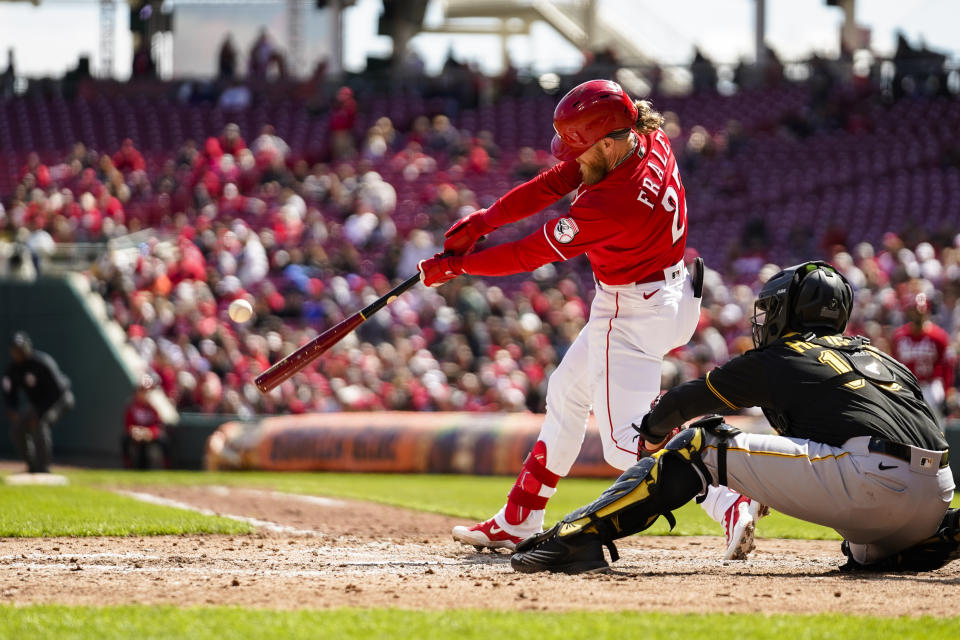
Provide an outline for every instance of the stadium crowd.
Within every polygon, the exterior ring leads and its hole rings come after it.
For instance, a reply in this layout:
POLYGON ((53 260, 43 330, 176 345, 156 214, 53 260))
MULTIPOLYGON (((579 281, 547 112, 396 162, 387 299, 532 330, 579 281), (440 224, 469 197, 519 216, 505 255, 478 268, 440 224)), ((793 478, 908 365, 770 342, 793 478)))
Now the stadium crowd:
MULTIPOLYGON (((130 342, 154 370, 163 389, 180 410, 244 415, 319 411, 394 410, 542 411, 546 379, 585 321, 589 310, 586 261, 545 266, 528 278, 460 278, 436 290, 416 287, 367 322, 318 362, 268 395, 258 393, 252 379, 277 359, 387 291, 395 279, 414 273, 418 261, 439 251, 444 230, 459 217, 489 203, 486 178, 493 175, 513 182, 531 177, 553 162, 548 153, 527 148, 503 155, 490 134, 458 131, 444 115, 416 118, 402 132, 383 116, 361 137, 352 136, 357 105, 348 89, 336 97, 330 161, 310 165, 267 125, 248 144, 235 124, 199 144, 189 140, 152 167, 129 138, 118 149, 99 152, 79 143, 57 163, 47 166, 33 153, 21 170, 13 196, 0 209, 0 232, 10 239, 0 272, 31 278, 61 243, 105 243, 108 248, 87 273, 107 302, 110 316, 125 329, 130 342), (254 304, 255 318, 242 326, 229 320, 225 308, 238 296, 254 304), (410 219, 397 217, 398 200, 413 197, 418 213, 410 219)), ((848 244, 844 234, 823 233, 814 256, 837 264, 858 291, 850 330, 866 335, 881 348, 918 361, 946 413, 960 417, 953 355, 960 341, 960 234, 909 229, 885 234, 882 245, 848 244), (930 345, 898 328, 919 317, 943 328, 939 333, 927 326, 930 345)), ((743 250, 764 237, 763 220, 746 225, 738 251, 709 266, 701 323, 692 342, 669 355, 663 370, 664 388, 697 376, 750 347, 751 302, 764 279, 776 271, 769 252, 743 250)), ((674 117, 667 128, 691 175, 704 155, 736 149, 741 131, 734 122, 713 137, 702 126, 686 132, 674 117)), ((534 219, 517 234, 541 224, 534 219)))

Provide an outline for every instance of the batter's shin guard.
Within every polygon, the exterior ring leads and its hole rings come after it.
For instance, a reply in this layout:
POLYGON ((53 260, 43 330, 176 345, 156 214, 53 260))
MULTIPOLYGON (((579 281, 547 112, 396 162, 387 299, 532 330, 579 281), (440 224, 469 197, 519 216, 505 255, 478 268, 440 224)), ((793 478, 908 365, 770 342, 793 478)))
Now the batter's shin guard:
POLYGON ((608 566, 601 549, 604 545, 608 546, 613 562, 619 558, 613 540, 648 529, 662 514, 672 526, 676 523, 671 512, 705 491, 710 476, 700 457, 705 435, 704 429, 687 429, 676 436, 660 451, 640 461, 628 470, 594 502, 569 514, 550 530, 521 542, 517 547, 511 563, 514 570, 527 573, 542 571, 573 573, 602 569, 608 566))
POLYGON ((547 452, 546 444, 539 439, 525 460, 514 486, 508 495, 507 503, 504 509, 504 518, 509 525, 518 525, 524 522, 532 511, 543 510, 558 483, 560 476, 551 472, 546 468, 547 452))

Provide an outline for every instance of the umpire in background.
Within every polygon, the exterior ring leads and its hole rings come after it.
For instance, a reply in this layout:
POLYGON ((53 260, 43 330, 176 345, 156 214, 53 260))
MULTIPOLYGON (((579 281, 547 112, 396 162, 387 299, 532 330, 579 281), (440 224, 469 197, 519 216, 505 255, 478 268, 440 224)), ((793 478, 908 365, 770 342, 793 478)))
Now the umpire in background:
POLYGON ((13 335, 10 345, 11 362, 2 379, 3 396, 11 428, 11 436, 19 454, 27 462, 29 473, 49 473, 52 447, 51 428, 65 410, 73 407, 74 401, 70 381, 60 370, 53 358, 44 352, 34 350, 29 336, 26 332, 20 331, 13 335), (21 390, 29 405, 21 410, 21 390))
POLYGON ((636 428, 652 454, 629 469, 598 500, 570 514, 551 530, 523 541, 511 561, 515 571, 558 571, 575 573, 606 568, 603 545, 617 558, 612 540, 646 529, 661 515, 672 521, 671 511, 706 491, 707 485, 724 485, 785 514, 833 528, 845 538, 841 548, 848 561, 842 569, 932 570, 960 557, 960 511, 948 508, 955 489, 945 437, 913 374, 899 362, 871 346, 866 338, 842 336, 852 305, 853 291, 843 276, 826 262, 807 262, 779 272, 766 283, 755 302, 753 322, 754 348, 702 377, 669 390, 636 428), (725 424, 720 416, 701 419, 670 439, 671 430, 696 416, 758 405, 778 435, 743 433, 725 424))

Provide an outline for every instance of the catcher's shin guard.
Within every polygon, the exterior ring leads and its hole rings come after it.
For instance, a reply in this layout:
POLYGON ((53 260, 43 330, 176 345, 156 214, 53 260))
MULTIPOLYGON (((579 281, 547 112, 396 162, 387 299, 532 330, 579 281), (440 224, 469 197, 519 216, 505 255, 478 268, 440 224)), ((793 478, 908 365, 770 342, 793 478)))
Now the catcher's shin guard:
POLYGON ((596 501, 569 514, 549 531, 527 539, 518 545, 511 563, 515 570, 521 572, 553 571, 576 573, 604 568, 607 564, 603 557, 602 546, 607 545, 614 561, 619 557, 611 541, 649 528, 662 514, 673 527, 675 521, 671 512, 704 491, 710 476, 699 455, 704 445, 704 428, 690 428, 675 436, 661 451, 641 460, 622 474, 596 501))

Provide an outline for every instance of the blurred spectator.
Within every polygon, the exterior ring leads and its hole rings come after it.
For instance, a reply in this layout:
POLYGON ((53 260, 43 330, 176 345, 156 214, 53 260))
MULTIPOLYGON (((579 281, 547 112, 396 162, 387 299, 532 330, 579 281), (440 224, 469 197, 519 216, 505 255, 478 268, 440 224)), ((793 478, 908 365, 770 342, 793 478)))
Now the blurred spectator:
POLYGON ((121 148, 113 155, 113 167, 122 172, 133 171, 142 171, 146 169, 146 163, 140 151, 136 149, 131 138, 127 138, 122 141, 121 148))
POLYGON ((248 77, 253 80, 260 81, 275 78, 282 79, 286 77, 285 61, 282 52, 276 48, 265 27, 261 27, 256 39, 251 47, 248 58, 248 77))
POLYGON ((331 108, 330 121, 330 155, 333 160, 339 160, 352 157, 355 153, 355 145, 353 137, 353 129, 356 122, 358 106, 352 91, 349 87, 342 87, 337 90, 334 102, 331 108))
POLYGON ((3 395, 11 430, 11 437, 19 455, 26 461, 29 473, 49 473, 52 454, 52 428, 63 412, 73 407, 74 401, 69 379, 62 373, 53 358, 46 353, 34 349, 29 334, 20 330, 13 335, 10 344, 10 362, 2 380, 3 395), (21 405, 21 392, 25 398, 27 407, 21 405))
POLYGON ((762 70, 764 86, 769 87, 776 87, 782 84, 784 79, 784 67, 777 54, 769 45, 764 44, 765 52, 765 62, 762 70))
POLYGON ((220 144, 221 149, 224 153, 233 155, 235 158, 238 157, 241 151, 247 148, 246 143, 240 133, 240 127, 235 123, 229 123, 224 127, 223 131, 218 139, 220 144))
POLYGON ((426 147, 433 152, 439 152, 451 154, 457 151, 461 141, 459 132, 452 124, 447 116, 442 114, 438 114, 433 118, 431 126, 426 138, 426 147))
POLYGON ((132 80, 156 78, 156 66, 152 54, 150 41, 146 38, 141 36, 133 55, 131 76, 132 80))
POLYGON ((947 406, 948 395, 952 396, 956 394, 954 383, 955 358, 948 334, 941 328, 930 321, 931 303, 926 293, 912 293, 906 293, 903 305, 907 322, 894 331, 892 338, 893 355, 912 371, 920 383, 924 398, 931 407, 941 412, 941 418, 947 406))
POLYGON ((693 78, 692 85, 694 93, 711 93, 716 92, 718 78, 716 69, 713 62, 703 54, 698 47, 695 47, 693 60, 690 65, 690 72, 693 78))
POLYGON ((515 162, 512 169, 512 175, 515 179, 525 181, 531 179, 541 172, 548 165, 540 160, 536 151, 530 147, 522 147, 519 151, 515 162))
POLYGON ((33 177, 33 185, 43 189, 47 188, 50 184, 51 179, 49 168, 41 162, 39 155, 35 152, 30 152, 27 157, 26 164, 21 168, 20 179, 22 181, 28 176, 33 177))
POLYGON ((252 101, 253 95, 249 87, 244 84, 239 84, 234 86, 224 89, 217 100, 217 105, 225 111, 242 111, 248 108, 252 101))
POLYGON ((0 76, 0 99, 12 98, 15 94, 16 74, 14 58, 14 52, 13 48, 8 48, 7 53, 7 65, 5 71, 0 76))
POLYGON ((375 123, 368 132, 363 148, 363 158, 375 161, 384 158, 390 152, 395 150, 398 142, 398 136, 393 124, 389 118, 384 116, 377 119, 375 123))
POLYGON ((170 445, 166 427, 150 400, 149 395, 156 386, 156 382, 152 375, 148 373, 143 375, 131 401, 125 412, 124 425, 121 447, 125 467, 146 470, 152 468, 170 468, 170 445))
POLYGON ((232 34, 228 32, 225 37, 219 49, 218 56, 218 78, 222 80, 232 80, 236 77, 237 52, 233 41, 232 34))
POLYGON ((37 255, 32 251, 28 242, 30 234, 27 228, 19 228, 16 233, 14 241, 10 243, 0 243, 0 275, 14 279, 25 281, 35 280, 39 272, 37 255))
POLYGON ((289 147, 285 141, 277 135, 273 126, 268 124, 263 127, 260 135, 256 138, 251 146, 251 151, 255 154, 258 164, 269 164, 275 161, 284 162, 290 151, 289 147))

